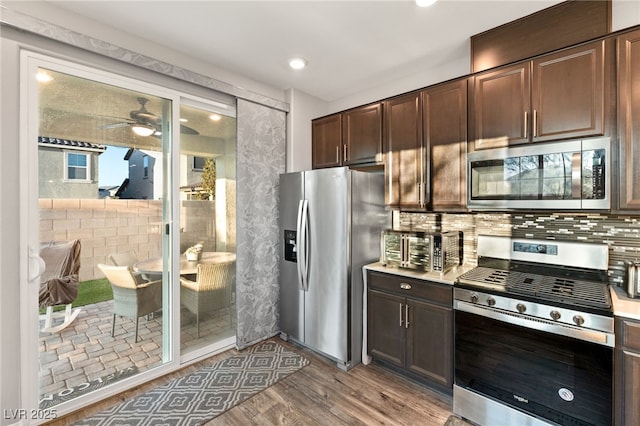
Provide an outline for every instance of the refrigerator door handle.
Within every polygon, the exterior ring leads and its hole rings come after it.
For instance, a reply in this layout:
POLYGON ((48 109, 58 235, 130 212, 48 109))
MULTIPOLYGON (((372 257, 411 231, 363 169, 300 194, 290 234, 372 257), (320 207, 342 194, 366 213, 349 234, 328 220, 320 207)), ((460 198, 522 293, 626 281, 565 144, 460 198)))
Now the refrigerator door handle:
POLYGON ((307 216, 308 212, 308 200, 300 200, 298 208, 297 225, 297 240, 296 245, 298 249, 297 269, 298 277, 298 282, 301 290, 306 291, 308 290, 308 266, 307 262, 308 246, 308 240, 307 236, 308 226, 307 216))
POLYGON ((304 292, 309 290, 309 283, 308 279, 309 273, 308 268, 309 270, 309 232, 308 209, 308 200, 303 200, 302 223, 302 231, 303 239, 301 249, 304 253, 303 273, 302 277, 303 288, 304 292))
POLYGON ((304 254, 302 249, 302 245, 304 241, 304 238, 302 228, 302 220, 304 200, 299 201, 298 209, 296 231, 297 262, 296 263, 298 282, 298 284, 301 290, 304 290, 303 281, 303 274, 304 268, 303 264, 304 260, 304 254))

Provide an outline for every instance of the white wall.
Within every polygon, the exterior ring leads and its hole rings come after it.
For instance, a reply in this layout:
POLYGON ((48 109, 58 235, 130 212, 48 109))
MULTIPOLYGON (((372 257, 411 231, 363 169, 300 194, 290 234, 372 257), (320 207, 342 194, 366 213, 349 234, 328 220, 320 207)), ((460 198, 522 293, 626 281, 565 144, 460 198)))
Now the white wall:
POLYGON ((612 31, 616 31, 640 24, 640 0, 612 0, 612 31))
MULTIPOLYGON (((50 2, 38 1, 3 1, 2 5, 16 11, 38 19, 112 44, 197 73, 214 78, 218 80, 280 101, 284 101, 284 91, 239 75, 186 55, 179 51, 171 50, 152 41, 133 37, 97 21, 91 20, 54 6, 50 2)), ((148 2, 151 8, 154 2, 148 2)))
MULTIPOLYGON (((0 353, 0 409, 20 409, 20 369, 21 365, 20 348, 20 287, 14 283, 20 283, 19 267, 20 259, 18 245, 20 238, 20 194, 18 182, 19 170, 19 141, 18 125, 7 125, 7 123, 19 123, 19 69, 17 60, 18 52, 15 44, 5 42, 4 38, 0 42, 0 63, 2 63, 2 77, 0 81, 0 124, 0 157, 2 164, 0 171, 0 198, 2 202, 0 213, 0 271, 0 299, 3 305, 0 311, 0 353)), ((1 417, 0 425, 14 423, 1 417)))
POLYGON ((306 170, 311 170, 311 120, 327 114, 328 106, 325 102, 306 93, 295 89, 291 89, 286 91, 286 100, 290 106, 290 111, 287 117, 287 133, 286 172, 292 172, 306 170))

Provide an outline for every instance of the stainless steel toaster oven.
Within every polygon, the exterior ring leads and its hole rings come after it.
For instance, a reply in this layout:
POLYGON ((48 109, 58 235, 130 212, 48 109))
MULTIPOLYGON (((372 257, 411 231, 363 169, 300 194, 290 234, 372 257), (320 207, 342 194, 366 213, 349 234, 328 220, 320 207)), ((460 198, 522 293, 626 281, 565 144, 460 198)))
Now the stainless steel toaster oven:
POLYGON ((462 258, 461 254, 460 233, 456 231, 437 233, 415 230, 405 230, 387 229, 382 231, 381 240, 381 263, 386 266, 393 266, 430 272, 432 271, 445 273, 461 263, 462 258))

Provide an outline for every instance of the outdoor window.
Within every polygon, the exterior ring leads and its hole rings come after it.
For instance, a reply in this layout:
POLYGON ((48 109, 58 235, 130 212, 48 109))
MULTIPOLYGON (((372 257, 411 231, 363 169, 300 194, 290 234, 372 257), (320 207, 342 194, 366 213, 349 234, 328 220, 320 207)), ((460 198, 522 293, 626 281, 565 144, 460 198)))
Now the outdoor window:
POLYGON ((84 181, 89 180, 89 154, 70 152, 66 152, 65 155, 66 166, 65 169, 66 174, 65 179, 70 180, 82 180, 84 181))
POLYGON ((144 155, 143 158, 143 178, 148 178, 149 176, 149 159, 148 155, 144 155))
POLYGON ((207 158, 202 157, 198 157, 197 156, 193 157, 193 162, 192 169, 195 171, 203 171, 206 159, 207 158))

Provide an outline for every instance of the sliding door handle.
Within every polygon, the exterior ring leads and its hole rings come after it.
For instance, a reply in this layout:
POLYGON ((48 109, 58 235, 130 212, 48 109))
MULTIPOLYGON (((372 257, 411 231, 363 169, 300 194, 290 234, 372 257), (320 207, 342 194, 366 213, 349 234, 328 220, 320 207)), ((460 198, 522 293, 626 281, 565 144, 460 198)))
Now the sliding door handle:
POLYGON ((45 271, 46 267, 44 260, 35 249, 29 246, 28 253, 28 281, 34 281, 40 277, 45 271))

